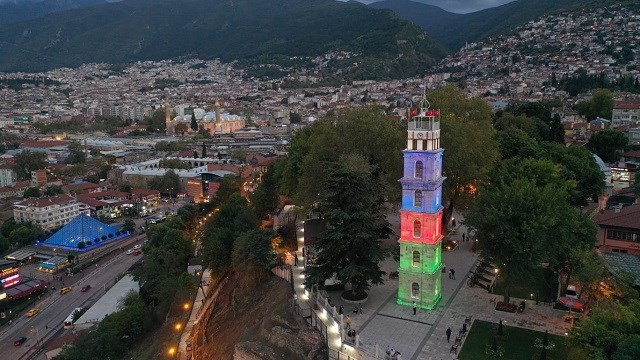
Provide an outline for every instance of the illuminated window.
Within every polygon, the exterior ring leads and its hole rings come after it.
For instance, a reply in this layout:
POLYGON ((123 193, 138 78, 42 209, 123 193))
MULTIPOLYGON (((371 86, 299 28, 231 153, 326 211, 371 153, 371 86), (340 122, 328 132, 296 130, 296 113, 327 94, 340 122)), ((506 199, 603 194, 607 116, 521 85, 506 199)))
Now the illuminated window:
POLYGON ((420 264, 420 252, 418 251, 413 251, 413 265, 414 267, 418 267, 420 264))
POLYGON ((412 298, 417 299, 419 299, 419 284, 414 282, 413 284, 412 282, 412 298))
POLYGON ((420 190, 416 190, 414 194, 414 207, 421 207, 422 205, 422 193, 420 190))
POLYGON ((414 175, 415 178, 423 178, 423 164, 421 161, 417 161, 415 164, 415 168, 414 175))
POLYGON ((421 225, 420 221, 416 220, 413 225, 413 236, 417 238, 419 238, 421 235, 421 225))

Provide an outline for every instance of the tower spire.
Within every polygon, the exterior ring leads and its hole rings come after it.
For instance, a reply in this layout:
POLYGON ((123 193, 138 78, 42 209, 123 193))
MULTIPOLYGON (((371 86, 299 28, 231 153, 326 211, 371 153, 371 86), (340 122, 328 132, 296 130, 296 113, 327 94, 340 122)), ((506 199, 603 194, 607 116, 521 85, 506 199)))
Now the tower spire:
POLYGON ((171 110, 170 103, 168 97, 165 97, 164 103, 165 117, 165 130, 166 134, 171 134, 172 132, 171 125, 171 110))

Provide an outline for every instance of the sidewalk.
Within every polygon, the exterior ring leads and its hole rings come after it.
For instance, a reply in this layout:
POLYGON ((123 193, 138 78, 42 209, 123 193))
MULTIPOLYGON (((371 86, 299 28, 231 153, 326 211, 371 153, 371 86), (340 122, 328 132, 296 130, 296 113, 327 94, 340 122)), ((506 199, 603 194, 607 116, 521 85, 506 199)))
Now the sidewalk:
POLYGON ((328 351, 332 359, 331 353, 335 354, 339 352, 355 355, 343 346, 340 331, 340 326, 327 311, 321 308, 314 310, 313 304, 315 297, 312 300, 308 291, 305 291, 304 284, 304 266, 305 260, 302 255, 304 244, 304 221, 297 223, 297 234, 298 248, 296 253, 298 266, 292 265, 293 281, 293 287, 297 296, 298 304, 304 313, 309 312, 315 313, 315 318, 321 320, 326 328, 328 351))
POLYGON ((206 299, 206 295, 209 291, 209 288, 211 284, 211 273, 209 269, 205 269, 201 278, 202 288, 198 288, 196 296, 191 308, 189 319, 182 332, 178 349, 178 359, 187 359, 191 358, 191 354, 187 352, 187 345, 190 341, 194 325, 197 321, 206 299))

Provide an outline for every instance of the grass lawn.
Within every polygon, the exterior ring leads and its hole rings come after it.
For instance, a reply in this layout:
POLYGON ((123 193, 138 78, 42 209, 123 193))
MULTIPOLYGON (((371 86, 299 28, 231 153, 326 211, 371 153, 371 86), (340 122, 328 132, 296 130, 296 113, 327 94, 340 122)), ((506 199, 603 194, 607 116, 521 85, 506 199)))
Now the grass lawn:
MULTIPOLYGON (((498 337, 496 342, 499 350, 503 353, 502 359, 515 360, 538 360, 542 350, 541 346, 544 333, 531 330, 503 325, 503 335, 498 337), (538 347, 535 346, 538 341, 538 347)), ((475 320, 470 330, 464 345, 459 353, 459 360, 495 360, 496 358, 486 353, 486 349, 493 343, 493 337, 497 335, 497 324, 483 321, 475 320)), ((548 344, 554 348, 548 348, 547 355, 547 360, 571 360, 586 359, 588 355, 580 349, 573 347, 569 344, 567 338, 560 336, 548 334, 548 344)))
MULTIPOLYGON (((522 299, 535 300, 537 294, 539 301, 549 301, 555 299, 557 295, 557 289, 558 285, 557 276, 551 269, 538 268, 533 270, 530 276, 513 279, 510 288, 510 296, 522 299), (533 299, 531 296, 533 293, 533 299)), ((494 294, 500 295, 504 295, 504 282, 502 277, 498 275, 494 288, 494 294)))

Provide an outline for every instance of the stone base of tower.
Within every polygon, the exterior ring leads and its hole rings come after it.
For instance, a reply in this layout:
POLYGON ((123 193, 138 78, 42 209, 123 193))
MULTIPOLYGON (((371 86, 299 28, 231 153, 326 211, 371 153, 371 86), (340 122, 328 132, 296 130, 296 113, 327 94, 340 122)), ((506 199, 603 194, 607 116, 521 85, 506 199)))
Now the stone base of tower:
POLYGON ((441 238, 434 244, 421 244, 400 240, 400 262, 398 270, 399 278, 397 304, 412 306, 414 300, 417 306, 423 309, 434 309, 441 298, 442 284, 441 238))
POLYGON ((424 309, 434 309, 442 297, 441 273, 429 275, 410 273, 405 273, 399 272, 398 296, 397 303, 403 305, 412 306, 415 300, 417 307, 424 309), (415 292, 415 284, 418 284, 418 293, 415 292))

